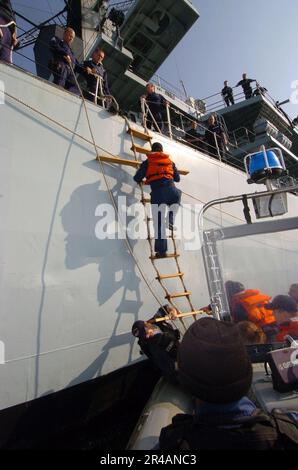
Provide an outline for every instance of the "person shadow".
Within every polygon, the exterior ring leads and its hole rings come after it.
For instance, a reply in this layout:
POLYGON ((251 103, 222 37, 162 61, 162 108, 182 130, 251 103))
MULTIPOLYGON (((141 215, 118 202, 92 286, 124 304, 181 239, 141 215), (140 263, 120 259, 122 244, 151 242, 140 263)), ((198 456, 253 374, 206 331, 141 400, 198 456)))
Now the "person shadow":
MULTIPOLYGON (((110 321, 114 321, 112 332, 106 344, 102 347, 99 356, 78 376, 71 381, 68 386, 72 386, 77 384, 100 376, 112 349, 125 345, 129 346, 127 365, 132 361, 134 339, 130 333, 118 333, 120 323, 126 325, 127 321, 123 320, 124 315, 130 315, 129 327, 138 317, 138 312, 143 304, 141 297, 140 286, 141 279, 137 275, 135 264, 124 240, 115 239, 98 239, 95 234, 96 219, 95 215, 97 207, 101 204, 111 205, 111 199, 100 174, 97 161, 92 161, 85 164, 88 168, 94 169, 100 175, 97 182, 83 185, 74 190, 69 200, 60 213, 63 228, 67 235, 65 241, 65 265, 67 270, 77 270, 94 263, 98 266, 99 278, 96 295, 99 307, 109 309, 105 306, 118 291, 122 290, 118 306, 111 314, 117 313, 116 321, 113 314, 110 321)), ((131 182, 131 177, 126 171, 109 165, 105 165, 105 171, 108 181, 115 180, 111 192, 116 202, 118 197, 126 195, 127 207, 139 201, 135 195, 135 189, 131 182)), ((129 239, 131 249, 136 244, 137 240, 129 239)), ((127 215, 127 226, 134 217, 127 215)), ((103 322, 107 319, 105 311, 103 322)))

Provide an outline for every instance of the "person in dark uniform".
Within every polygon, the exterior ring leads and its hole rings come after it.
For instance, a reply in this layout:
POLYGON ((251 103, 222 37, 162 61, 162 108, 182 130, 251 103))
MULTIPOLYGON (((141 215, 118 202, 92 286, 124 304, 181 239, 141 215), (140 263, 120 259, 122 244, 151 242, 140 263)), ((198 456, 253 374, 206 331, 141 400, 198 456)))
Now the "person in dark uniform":
POLYGON ((198 133, 197 130, 197 122, 192 120, 191 125, 191 129, 188 130, 185 134, 184 138, 190 146, 198 150, 202 150, 203 151, 205 150, 205 146, 202 139, 198 133))
POLYGON ((0 0, 0 60, 8 63, 12 63, 12 50, 18 43, 16 35, 16 20, 14 12, 12 8, 10 0, 0 0))
POLYGON ((252 96, 253 90, 251 86, 251 83, 256 82, 256 80, 247 78, 247 74, 245 72, 242 77, 242 80, 237 83, 235 87, 242 86, 244 94, 245 94, 245 99, 250 99, 252 96))
POLYGON ((165 257, 167 249, 166 227, 168 218, 168 229, 174 230, 174 220, 180 205, 181 197, 181 191, 177 189, 174 182, 180 182, 180 176, 175 165, 167 154, 163 153, 163 148, 161 144, 156 142, 152 146, 152 152, 147 154, 147 160, 145 160, 135 174, 134 179, 137 183, 141 183, 145 177, 145 184, 149 184, 151 188, 151 200, 155 237, 155 251, 157 257, 165 257), (166 214, 166 207, 168 211, 166 214))
POLYGON ((228 86, 228 81, 225 81, 224 83, 224 87, 221 92, 222 95, 227 106, 234 105, 234 99, 233 92, 232 88, 228 86))
POLYGON ((165 321, 155 323, 155 320, 166 315, 172 320, 177 319, 177 313, 176 309, 166 304, 164 307, 160 308, 153 318, 147 321, 135 321, 132 327, 132 335, 138 338, 138 343, 141 349, 141 354, 145 354, 148 358, 162 373, 166 379, 173 383, 177 383, 177 374, 176 367, 177 355, 179 347, 180 333, 178 329, 174 329, 170 324, 165 321))
POLYGON ((81 72, 82 68, 75 56, 71 48, 71 45, 75 37, 75 33, 73 29, 68 27, 65 30, 62 40, 55 36, 50 40, 50 49, 53 55, 50 65, 54 76, 54 83, 75 94, 80 96, 80 91, 76 83, 73 72, 81 72))
POLYGON ((265 95, 266 91, 267 92, 269 91, 264 87, 262 87, 257 81, 256 83, 256 88, 253 94, 253 96, 261 96, 265 95))
POLYGON ((162 109, 167 103, 163 96, 155 92, 155 87, 153 83, 148 83, 146 87, 147 94, 144 97, 148 106, 149 110, 147 116, 146 122, 146 126, 149 130, 153 127, 154 130, 163 132, 164 126, 162 115, 162 109))
POLYGON ((101 84, 99 83, 97 95, 110 95, 110 92, 108 82, 107 73, 102 63, 105 57, 105 53, 101 48, 97 48, 93 53, 91 58, 85 61, 83 65, 84 67, 84 75, 87 81, 87 89, 85 93, 85 97, 89 100, 94 102, 96 92, 97 88, 97 79, 96 75, 101 76, 101 84))
POLYGON ((205 135, 205 140, 206 144, 207 152, 210 156, 218 158, 219 157, 218 152, 219 151, 221 159, 224 160, 226 159, 226 149, 227 139, 224 131, 220 123, 216 121, 215 116, 211 115, 208 119, 207 128, 205 135))

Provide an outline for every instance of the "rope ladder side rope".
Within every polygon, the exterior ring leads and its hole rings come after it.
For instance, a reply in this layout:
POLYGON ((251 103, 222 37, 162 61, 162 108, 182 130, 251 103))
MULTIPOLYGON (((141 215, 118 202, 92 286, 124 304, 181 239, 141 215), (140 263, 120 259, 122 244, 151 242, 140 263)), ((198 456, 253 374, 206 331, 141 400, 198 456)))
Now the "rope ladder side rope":
MULTIPOLYGON (((173 245, 173 254, 164 257, 164 259, 174 259, 177 271, 174 273, 165 275, 161 273, 156 264, 157 260, 163 258, 156 258, 153 243, 154 237, 151 231, 150 225, 151 219, 148 215, 147 204, 150 204, 150 199, 146 197, 144 190, 144 185, 142 182, 140 185, 141 195, 141 201, 144 207, 145 216, 147 231, 147 238, 149 245, 151 255, 149 258, 156 273, 156 278, 165 293, 165 297, 168 301, 178 312, 178 317, 184 328, 186 328, 183 320, 184 316, 190 316, 193 312, 193 317, 195 320, 196 314, 201 311, 195 310, 195 309, 191 300, 191 292, 187 290, 184 278, 184 274, 181 269, 178 259, 180 255, 178 252, 176 240, 173 229, 169 238, 173 245), (179 279, 183 288, 183 292, 179 294, 172 294, 164 282, 165 280, 174 278, 179 279), (180 309, 173 299, 180 297, 184 297, 187 299, 191 312, 189 313, 182 313, 180 309)), ((125 120, 127 125, 127 132, 131 138, 132 145, 131 149, 133 152, 135 160, 139 161, 137 153, 138 146, 135 144, 134 135, 143 140, 149 141, 151 148, 151 142, 152 138, 145 127, 146 132, 142 135, 139 131, 135 131, 131 126, 129 121, 125 116, 125 120)), ((149 148, 146 153, 150 152, 149 148)))

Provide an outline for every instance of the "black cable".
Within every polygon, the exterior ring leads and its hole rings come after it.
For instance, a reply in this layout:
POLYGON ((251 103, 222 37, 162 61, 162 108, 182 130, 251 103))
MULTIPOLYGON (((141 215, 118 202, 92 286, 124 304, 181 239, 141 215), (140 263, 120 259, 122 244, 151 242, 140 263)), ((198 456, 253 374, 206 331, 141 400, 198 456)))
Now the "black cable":
POLYGON ((242 197, 243 207, 244 205, 243 213, 246 220, 247 224, 252 224, 252 221, 250 213, 250 209, 248 205, 248 200, 247 195, 243 195, 242 197))
POLYGON ((274 215, 272 211, 272 205, 275 194, 272 194, 270 197, 268 207, 269 213, 271 217, 274 217, 274 215))

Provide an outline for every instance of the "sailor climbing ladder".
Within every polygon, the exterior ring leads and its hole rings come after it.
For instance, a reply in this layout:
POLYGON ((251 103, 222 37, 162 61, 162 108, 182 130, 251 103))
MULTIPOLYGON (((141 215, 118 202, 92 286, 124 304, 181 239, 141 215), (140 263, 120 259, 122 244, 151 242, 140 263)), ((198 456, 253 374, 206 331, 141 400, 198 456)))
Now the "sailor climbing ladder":
MULTIPOLYGON (((202 311, 195 310, 191 298, 191 292, 187 289, 184 278, 184 273, 181 268, 179 261, 180 254, 178 253, 176 239, 174 234, 174 230, 170 230, 170 236, 173 246, 173 253, 167 254, 163 256, 156 256, 154 250, 153 243, 154 237, 150 225, 152 218, 148 215, 147 204, 151 203, 150 199, 145 194, 143 184, 140 184, 141 192, 141 201, 145 208, 147 232, 147 238, 150 249, 150 259, 153 267, 156 273, 156 278, 165 293, 165 298, 178 312, 179 317, 182 321, 183 316, 189 316, 193 315, 193 318, 202 311), (156 262, 163 259, 173 259, 175 263, 176 272, 168 274, 161 274, 156 262), (170 279, 176 279, 180 281, 183 290, 180 292, 171 293, 166 285, 166 281, 170 279), (182 313, 180 309, 174 301, 179 298, 185 298, 190 308, 190 312, 182 313)), ((152 138, 148 131, 142 132, 131 127, 128 119, 126 119, 127 131, 131 138, 132 145, 131 149, 134 153, 135 161, 138 161, 138 153, 147 155, 151 150, 151 144, 152 138), (141 139, 150 145, 150 149, 135 144, 135 138, 141 139)), ((190 172, 182 170, 178 173, 186 175, 190 172)))

